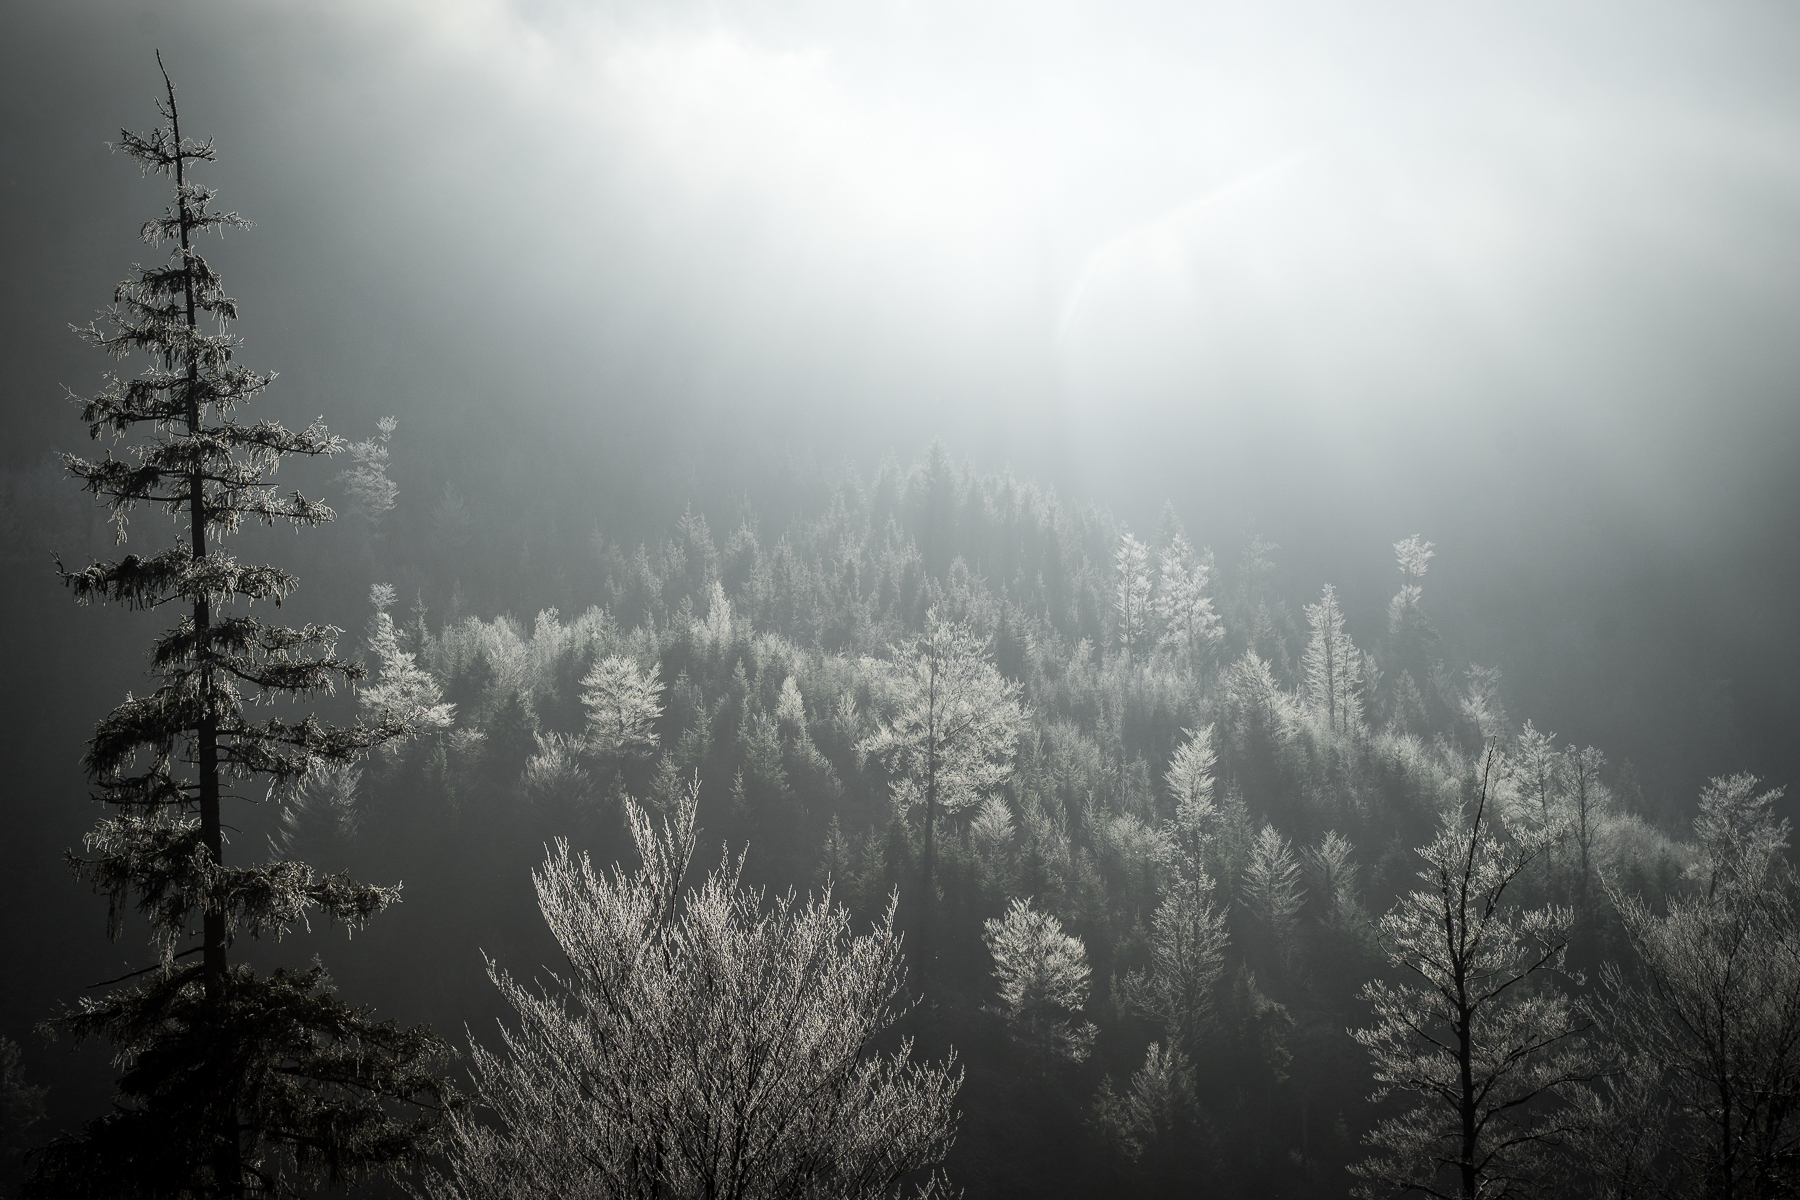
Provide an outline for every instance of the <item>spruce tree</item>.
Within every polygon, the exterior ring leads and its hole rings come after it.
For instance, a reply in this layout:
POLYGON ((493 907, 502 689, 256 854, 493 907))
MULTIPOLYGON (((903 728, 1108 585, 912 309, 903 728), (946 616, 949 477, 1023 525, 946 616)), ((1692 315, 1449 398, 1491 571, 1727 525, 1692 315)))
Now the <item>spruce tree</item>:
POLYGON ((350 762, 412 730, 391 713, 348 728, 267 715, 270 702, 322 696, 364 677, 362 665, 335 657, 336 627, 270 625, 245 611, 259 599, 281 604, 297 580, 276 566, 243 564, 218 546, 248 520, 311 527, 332 519, 331 509, 296 492, 282 495, 266 483, 284 457, 332 455, 345 447, 318 423, 300 431, 238 415, 272 380, 237 361, 238 339, 226 330, 238 309, 195 245, 200 235, 248 225, 214 206, 214 191, 191 180, 192 167, 215 160, 212 144, 181 136, 174 88, 165 70, 164 124, 146 135, 124 131, 118 148, 174 185, 171 205, 141 229, 147 244, 170 247, 169 258, 121 284, 104 323, 79 332, 117 359, 140 353, 149 361, 135 376, 112 374, 97 395, 79 401, 91 438, 129 443, 125 456, 65 457, 67 467, 111 512, 123 543, 130 514, 140 507, 172 516, 180 533, 173 545, 58 573, 78 602, 180 610, 181 620, 152 644, 153 691, 127 700, 98 723, 83 762, 96 798, 111 807, 70 864, 110 899, 110 935, 133 906, 148 920, 159 960, 126 985, 60 1013, 49 1026, 76 1039, 107 1038, 123 1071, 111 1111, 36 1153, 28 1194, 44 1196, 167 1197, 283 1196, 398 1168, 434 1144, 442 1112, 461 1100, 433 1070, 448 1048, 425 1028, 399 1029, 337 999, 321 965, 263 975, 230 956, 236 934, 277 936, 314 913, 355 928, 398 899, 399 890, 318 874, 302 861, 226 865, 223 810, 261 780, 269 797, 316 769, 350 762))

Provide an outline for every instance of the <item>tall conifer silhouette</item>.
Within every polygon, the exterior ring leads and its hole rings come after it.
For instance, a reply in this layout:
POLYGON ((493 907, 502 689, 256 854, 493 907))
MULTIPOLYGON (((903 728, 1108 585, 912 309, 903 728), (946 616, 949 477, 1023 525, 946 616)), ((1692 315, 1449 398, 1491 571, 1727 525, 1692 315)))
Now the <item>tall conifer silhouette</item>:
POLYGON ((262 975, 230 957, 234 935, 279 934, 315 912, 354 928, 398 899, 398 888, 364 885, 290 860, 243 866, 225 863, 222 810, 245 784, 290 785, 315 765, 347 762, 412 730, 390 714, 343 729, 316 719, 251 715, 274 701, 325 695, 364 676, 362 665, 335 657, 336 627, 269 625, 244 610, 260 599, 280 603, 297 581, 279 567, 241 563, 218 546, 247 520, 310 527, 332 519, 331 509, 296 492, 282 495, 266 483, 284 457, 332 455, 345 445, 317 423, 301 431, 237 416, 273 379, 237 362, 236 305, 194 245, 199 235, 248 225, 238 215, 213 208, 214 191, 191 181, 192 166, 215 161, 212 143, 182 138, 173 86, 165 70, 164 124, 147 135, 123 132, 118 148, 174 184, 171 205, 141 229, 147 244, 171 247, 168 259, 119 285, 104 324, 80 332, 117 359, 141 353, 149 362, 131 378, 116 374, 81 407, 92 438, 127 443, 125 456, 65 457, 68 470, 110 508, 123 543, 130 514, 139 506, 173 516, 182 534, 162 549, 58 572, 78 602, 181 610, 181 619, 152 645, 153 690, 119 705, 97 725, 83 762, 97 798, 112 807, 70 863, 110 899, 110 934, 133 905, 148 919, 160 960, 129 984, 60 1014, 51 1026, 76 1038, 108 1038, 123 1070, 112 1110, 37 1154, 29 1187, 32 1195, 218 1197, 291 1195, 403 1165, 434 1142, 442 1110, 461 1100, 432 1070, 447 1048, 428 1029, 398 1029, 336 999, 322 967, 262 975))

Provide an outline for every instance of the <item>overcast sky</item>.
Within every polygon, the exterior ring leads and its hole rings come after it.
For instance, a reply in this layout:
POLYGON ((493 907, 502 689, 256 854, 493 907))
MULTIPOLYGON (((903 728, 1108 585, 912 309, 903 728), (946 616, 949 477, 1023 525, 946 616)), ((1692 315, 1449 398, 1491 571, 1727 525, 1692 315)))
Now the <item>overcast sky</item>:
MULTIPOLYGON (((1255 525, 1281 541, 1311 587, 1335 573, 1376 622, 1393 539, 1418 530, 1440 542, 1444 595, 1532 697, 1598 736, 1624 737, 1650 692, 1727 679, 1743 754, 1774 768, 1796 713, 1800 394, 1800 14, 1779 3, 943 3, 594 4, 449 0, 231 3, 33 3, 12 6, 0 50, 0 144, 9 235, 1 252, 6 465, 28 462, 79 437, 58 387, 89 388, 103 365, 62 331, 97 308, 134 254, 132 232, 159 197, 102 144, 122 124, 151 125, 157 46, 176 77, 189 129, 218 139, 221 198, 259 223, 216 256, 244 309, 250 362, 283 373, 274 405, 364 436, 378 414, 396 413, 411 449, 454 472, 489 438, 545 438, 594 464, 596 502, 660 512, 697 479, 757 476, 752 464, 784 451, 871 466, 886 452, 911 458, 935 435, 984 468, 1010 467, 1107 505, 1146 533, 1171 496, 1203 537, 1227 544, 1255 525), (1650 679, 1633 665, 1646 658, 1679 664, 1650 679)), ((1697 701, 1665 696, 1657 720, 1697 701)))

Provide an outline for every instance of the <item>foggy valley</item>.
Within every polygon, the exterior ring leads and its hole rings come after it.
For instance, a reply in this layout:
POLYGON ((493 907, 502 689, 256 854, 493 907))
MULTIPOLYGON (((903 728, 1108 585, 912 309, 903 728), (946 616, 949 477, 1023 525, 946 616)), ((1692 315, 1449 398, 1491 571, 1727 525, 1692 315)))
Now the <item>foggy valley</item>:
POLYGON ((1773 1198, 1800 1195, 1800 886, 1791 839, 1800 711, 1800 338, 1800 16, 1773 5, 888 5, 467 0, 243 3, 24 5, 0 38, 8 371, 0 417, 4 956, 0 1009, 0 1195, 31 1197, 1447 1197, 1773 1198))

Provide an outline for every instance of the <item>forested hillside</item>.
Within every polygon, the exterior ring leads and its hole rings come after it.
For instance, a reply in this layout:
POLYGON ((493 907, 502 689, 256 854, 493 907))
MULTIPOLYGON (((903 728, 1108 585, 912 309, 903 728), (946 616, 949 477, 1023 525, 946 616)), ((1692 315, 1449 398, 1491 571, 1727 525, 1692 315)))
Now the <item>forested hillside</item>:
MULTIPOLYGON (((1431 542, 1400 538, 1385 612, 1345 614, 1328 580, 1307 596, 1274 595, 1268 580, 1277 548, 1255 538, 1224 560, 1189 541, 1173 511, 1144 535, 1012 477, 974 475, 937 446, 923 462, 841 481, 780 529, 689 510, 654 544, 593 538, 583 609, 472 612, 454 571, 412 559, 409 595, 376 578, 362 646, 373 672, 355 702, 428 731, 351 769, 314 772, 281 798, 271 837, 284 855, 406 879, 418 960, 466 963, 475 944, 523 978, 555 970, 523 884, 552 839, 631 863, 627 797, 667 815, 697 780, 698 868, 744 849, 743 878, 774 896, 830 892, 864 929, 898 896, 916 1057, 964 1066, 949 1178, 975 1196, 1125 1194, 1344 1195, 1358 1163, 1458 1154, 1430 1144, 1433 1067, 1394 1060, 1409 1027, 1441 1038, 1424 994, 1371 989, 1428 982, 1404 908, 1441 891, 1421 850, 1447 839, 1494 868, 1483 885, 1509 938, 1477 974, 1519 982, 1471 1025, 1475 1067, 1510 1097, 1487 1136, 1510 1130, 1494 1176, 1607 1195, 1634 1170, 1665 1173, 1695 1195, 1729 1171, 1757 1196, 1792 1187, 1799 947, 1773 792, 1745 776, 1714 781, 1695 828, 1664 828, 1644 815, 1629 769, 1506 710, 1496 670, 1447 660, 1432 615, 1431 542), (1730 1029, 1717 1053, 1770 1071, 1740 1114, 1718 1113, 1705 1073, 1645 1031, 1703 988, 1728 926, 1759 947, 1755 973, 1715 998, 1730 1029), (905 749, 931 694, 945 713, 968 694, 972 733, 941 732, 935 776, 905 749), (1718 1122, 1744 1147, 1720 1160, 1718 1122), (1645 1135, 1624 1145, 1621 1120, 1645 1135)), ((427 986, 440 1030, 494 1003, 477 971, 383 982, 384 1008, 427 986)), ((385 455, 362 446, 368 568, 382 571, 385 455)), ((469 1035, 492 1050, 491 1025, 469 1035)))
POLYGON ((0 37, 0 321, 9 332, 0 432, 0 1200, 902 1200, 1128 1196, 1639 1200, 1800 1200, 1800 860, 1792 843, 1800 749, 1799 239, 1800 13, 1769 4, 1091 3, 1031 7, 564 0, 313 0, 305 4, 24 0, 0 37))

